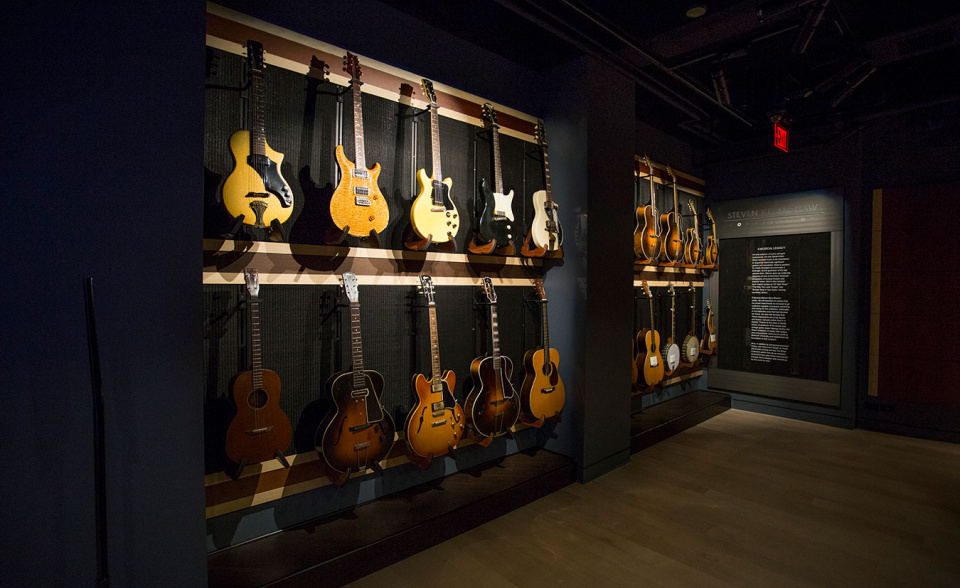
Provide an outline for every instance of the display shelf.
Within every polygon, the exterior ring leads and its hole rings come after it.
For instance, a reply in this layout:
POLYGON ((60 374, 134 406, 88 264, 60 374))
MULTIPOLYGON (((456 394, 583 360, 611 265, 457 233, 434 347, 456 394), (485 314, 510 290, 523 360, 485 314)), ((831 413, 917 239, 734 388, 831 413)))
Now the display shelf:
POLYGON ((400 250, 354 248, 320 245, 304 245, 259 241, 238 241, 218 239, 203 239, 203 284, 244 284, 243 270, 249 268, 258 269, 261 284, 307 285, 340 284, 340 274, 348 271, 356 274, 361 285, 420 285, 419 274, 430 274, 436 285, 478 286, 483 277, 491 277, 496 286, 532 285, 535 278, 542 277, 545 270, 562 261, 551 259, 400 250))
MULTIPOLYGON (((704 188, 705 182, 701 179, 674 169, 673 172, 677 179, 678 188, 689 194, 703 198, 705 197, 704 188)), ((651 161, 652 170, 653 178, 655 183, 666 185, 670 183, 666 165, 651 161)), ((639 178, 648 178, 651 172, 651 168, 646 165, 643 157, 639 155, 635 155, 636 164, 635 171, 635 175, 639 178)))
POLYGON ((634 262, 634 287, 641 287, 643 279, 647 281, 648 285, 652 287, 667 287, 671 282, 677 285, 688 284, 691 280, 696 287, 704 287, 704 273, 698 269, 676 266, 644 265, 634 262))
POLYGON ((701 423, 731 408, 731 397, 727 394, 698 390, 691 392, 657 404, 633 414, 631 418, 631 454, 639 451, 693 426, 701 423))

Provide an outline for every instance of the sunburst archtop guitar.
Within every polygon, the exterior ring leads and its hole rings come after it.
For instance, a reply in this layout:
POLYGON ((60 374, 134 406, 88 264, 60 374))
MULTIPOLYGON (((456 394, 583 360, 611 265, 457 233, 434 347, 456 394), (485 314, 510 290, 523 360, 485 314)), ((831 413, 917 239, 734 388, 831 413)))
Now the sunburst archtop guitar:
POLYGON ((676 175, 668 164, 668 173, 671 177, 673 189, 673 210, 660 215, 661 233, 660 251, 659 258, 663 264, 675 264, 683 260, 684 250, 682 224, 678 202, 676 175))
POLYGON ((411 223, 416 234, 422 239, 431 238, 433 243, 444 243, 452 240, 459 232, 460 222, 458 211, 450 195, 452 184, 452 178, 443 178, 441 170, 441 155, 439 139, 439 119, 437 111, 436 95, 431 80, 422 79, 422 86, 425 96, 429 101, 427 108, 430 114, 432 165, 432 177, 428 177, 425 169, 420 169, 417 173, 419 194, 412 204, 411 213, 411 223))
POLYGON ((649 171, 647 175, 650 187, 650 204, 637 209, 636 213, 637 223, 634 236, 634 250, 637 258, 648 262, 656 260, 660 243, 659 225, 657 221, 655 186, 653 168, 648 157, 644 154, 643 159, 649 171))
POLYGON ((711 212, 708 207, 706 213, 711 224, 712 234, 706 239, 706 243, 703 254, 703 262, 702 267, 707 268, 715 268, 718 262, 718 244, 716 236, 716 225, 711 212))
POLYGON ((266 142, 264 117, 265 97, 263 44, 249 39, 246 44, 247 52, 247 66, 250 77, 249 118, 249 130, 238 130, 228 139, 235 166, 224 182, 222 193, 225 208, 231 216, 242 219, 242 223, 258 228, 270 227, 274 221, 282 223, 289 219, 293 211, 294 198, 290 187, 281 174, 281 166, 284 156, 270 147, 266 142))
POLYGON ((522 421, 539 428, 549 418, 559 419, 565 403, 565 389, 559 373, 559 354, 556 349, 550 348, 547 308, 547 299, 542 278, 536 278, 535 285, 541 305, 542 329, 542 345, 526 352, 524 357, 525 377, 520 391, 521 401, 522 421))
POLYGON ((351 85, 353 101, 355 148, 355 163, 347 159, 342 145, 337 146, 335 154, 341 173, 341 178, 331 198, 330 205, 330 214, 335 225, 342 230, 347 230, 351 236, 366 237, 373 231, 380 233, 385 229, 389 221, 389 208, 377 183, 381 168, 378 162, 370 169, 366 168, 362 108, 361 82, 362 71, 357 56, 348 52, 344 59, 344 69, 351 77, 351 85))
POLYGON ((684 263, 690 265, 697 265, 701 258, 701 240, 699 234, 698 214, 692 202, 688 200, 687 205, 692 214, 694 221, 693 228, 686 229, 684 240, 684 263))

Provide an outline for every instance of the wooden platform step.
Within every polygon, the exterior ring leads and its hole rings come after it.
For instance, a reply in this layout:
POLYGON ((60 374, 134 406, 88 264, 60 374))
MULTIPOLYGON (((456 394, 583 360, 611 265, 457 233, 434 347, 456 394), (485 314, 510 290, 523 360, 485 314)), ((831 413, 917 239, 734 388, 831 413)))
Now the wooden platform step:
POLYGON ((680 432, 705 421, 731 408, 731 398, 728 394, 699 390, 691 392, 655 405, 633 414, 631 420, 631 452, 634 453, 651 446, 680 432))
POLYGON ((457 535, 572 483, 575 478, 575 460, 544 450, 515 454, 471 468, 433 482, 405 490, 356 507, 351 510, 305 523, 252 541, 211 553, 208 557, 209 586, 237 588, 269 586, 293 587, 306 586, 341 586, 457 535))

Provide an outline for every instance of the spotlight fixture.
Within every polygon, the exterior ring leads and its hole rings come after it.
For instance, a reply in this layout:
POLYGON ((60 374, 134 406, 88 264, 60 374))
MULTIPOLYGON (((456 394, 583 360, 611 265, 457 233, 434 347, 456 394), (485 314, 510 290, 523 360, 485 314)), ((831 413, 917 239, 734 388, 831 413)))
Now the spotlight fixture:
POLYGON ((693 19, 701 17, 706 14, 707 10, 707 6, 703 4, 698 4, 690 6, 686 9, 685 15, 689 18, 693 19))

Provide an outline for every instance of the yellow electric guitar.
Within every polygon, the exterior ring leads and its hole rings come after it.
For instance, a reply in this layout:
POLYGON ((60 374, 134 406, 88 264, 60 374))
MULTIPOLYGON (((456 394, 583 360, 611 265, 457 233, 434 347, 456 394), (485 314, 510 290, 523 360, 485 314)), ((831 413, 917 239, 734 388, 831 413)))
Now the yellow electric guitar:
POLYGON ((234 169, 226 179, 222 189, 223 202, 230 215, 241 220, 243 224, 261 228, 269 227, 275 220, 282 224, 291 216, 293 209, 293 194, 280 169, 284 155, 274 150, 266 143, 264 125, 264 97, 265 93, 263 77, 264 65, 263 47, 261 43, 250 40, 246 42, 248 68, 251 81, 249 103, 249 130, 238 130, 230 137, 229 144, 235 163, 234 169))
POLYGON ((422 85, 425 97, 429 100, 428 109, 430 113, 433 178, 427 176, 425 169, 420 169, 417 173, 419 193, 411 208, 411 223, 416 234, 422 239, 430 237, 435 244, 451 241, 458 232, 460 223, 457 209, 450 196, 452 185, 451 178, 443 178, 441 171, 439 137, 439 120, 437 110, 436 95, 431 81, 423 78, 422 85))
POLYGON ((341 178, 331 198, 330 211, 334 224, 351 235, 361 237, 369 236, 370 231, 381 232, 386 228, 389 220, 389 211, 388 206, 377 184, 377 180, 381 170, 379 163, 368 169, 365 163, 365 158, 360 81, 362 73, 357 57, 348 52, 344 59, 344 71, 350 74, 353 99, 355 145, 355 164, 347 159, 342 145, 337 146, 335 154, 341 173, 341 178))

